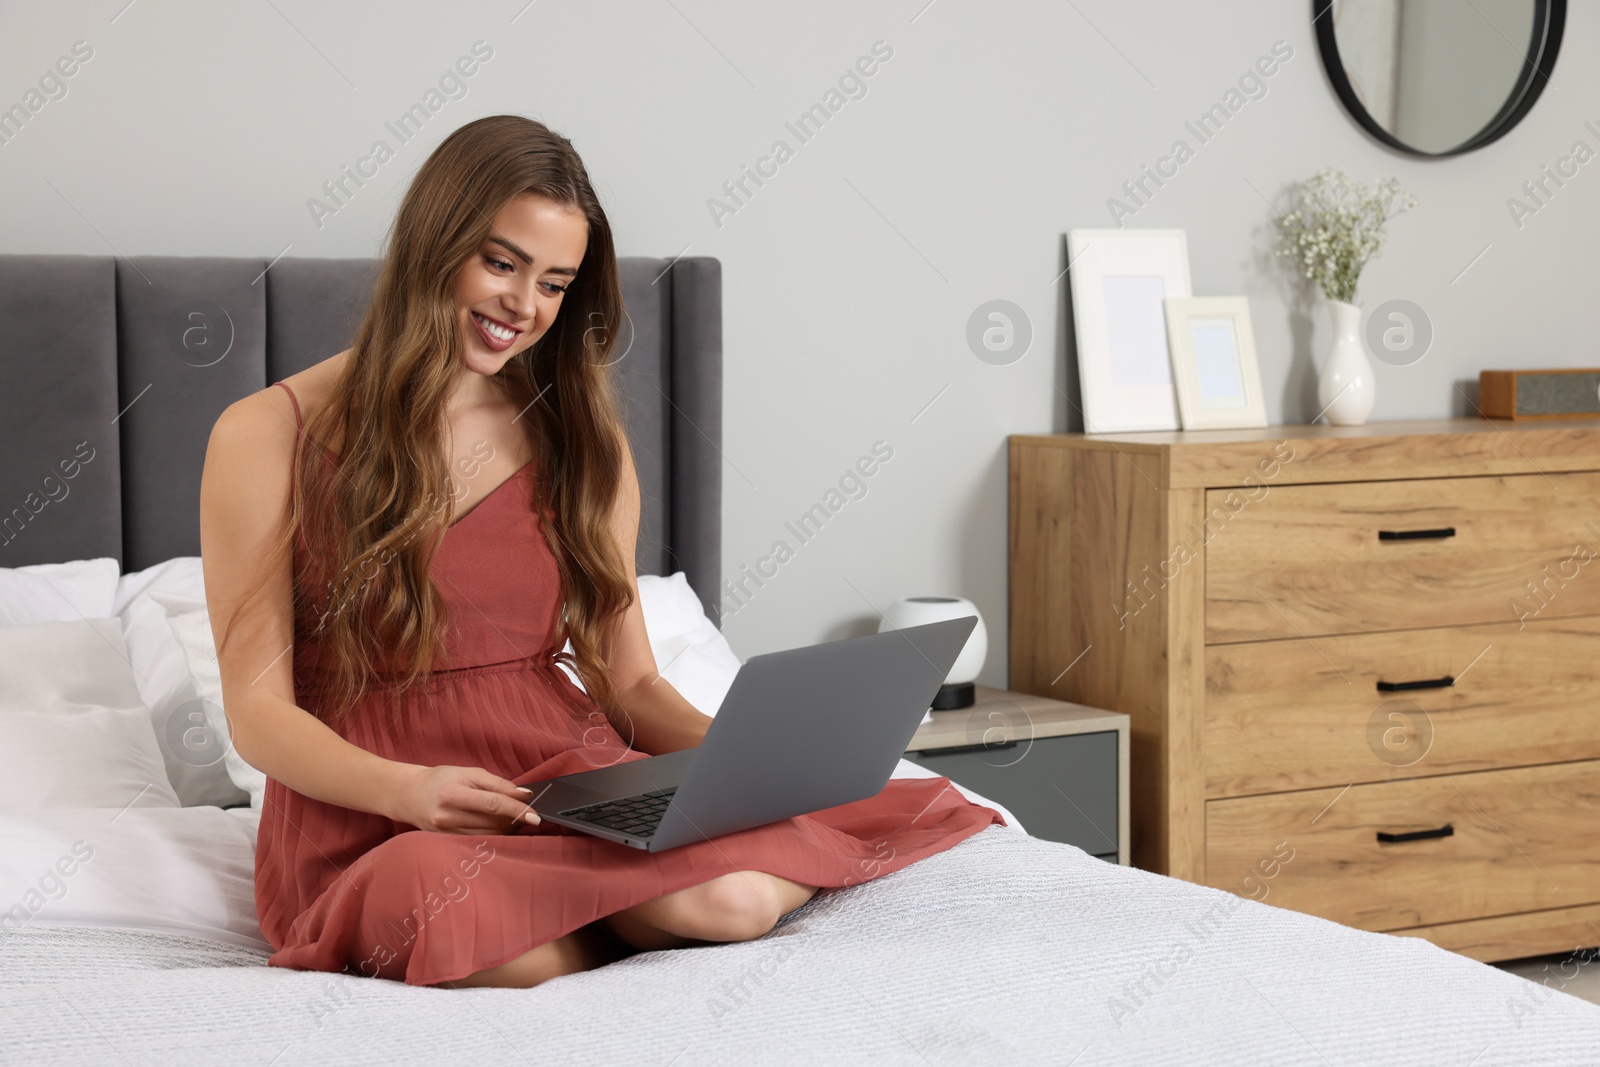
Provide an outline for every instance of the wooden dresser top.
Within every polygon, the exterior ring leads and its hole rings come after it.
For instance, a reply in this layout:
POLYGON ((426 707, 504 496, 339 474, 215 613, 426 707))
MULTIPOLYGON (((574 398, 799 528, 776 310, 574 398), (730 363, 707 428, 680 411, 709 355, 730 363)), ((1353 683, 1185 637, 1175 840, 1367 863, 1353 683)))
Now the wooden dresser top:
POLYGON ((1012 447, 1105 451, 1121 453, 1162 489, 1226 487, 1230 486, 1530 474, 1600 469, 1600 417, 1527 420, 1468 418, 1374 422, 1355 427, 1298 424, 1249 429, 1082 434, 1010 435, 1012 447))

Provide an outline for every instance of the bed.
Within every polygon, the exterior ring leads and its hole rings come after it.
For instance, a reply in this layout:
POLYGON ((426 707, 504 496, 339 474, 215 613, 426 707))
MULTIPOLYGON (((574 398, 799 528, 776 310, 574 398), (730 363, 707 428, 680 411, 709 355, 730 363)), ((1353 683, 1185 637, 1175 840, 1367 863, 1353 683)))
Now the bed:
MULTIPOLYGON (((490 1059, 561 1063, 1318 1063, 1589 1064, 1600 1062, 1600 1007, 1413 939, 1364 932, 1271 906, 1269 877, 1231 894, 1108 863, 1070 846, 1030 837, 1002 805, 952 784, 1007 820, 893 874, 822 892, 757 941, 645 954, 528 990, 437 990, 346 975, 269 968, 250 894, 261 781, 226 749, 198 566, 198 485, 208 432, 222 407, 343 348, 374 277, 374 260, 0 256, 0 718, 0 1060, 9 1063, 482 1063, 490 1059)), ((720 634, 721 266, 712 258, 621 260, 629 320, 617 372, 644 498, 637 566, 652 645, 669 678, 698 706, 713 712, 739 663, 720 634)), ((929 773, 903 760, 897 775, 929 773)))

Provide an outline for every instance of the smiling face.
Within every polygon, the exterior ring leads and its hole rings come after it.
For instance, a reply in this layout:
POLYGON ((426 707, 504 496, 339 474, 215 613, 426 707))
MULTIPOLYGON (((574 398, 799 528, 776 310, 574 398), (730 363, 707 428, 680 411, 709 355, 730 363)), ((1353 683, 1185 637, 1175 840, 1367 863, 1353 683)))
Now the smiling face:
POLYGON ((555 321, 566 288, 578 270, 587 246, 588 224, 583 214, 536 194, 523 194, 508 201, 497 213, 482 245, 458 273, 455 291, 466 368, 488 377, 497 373, 512 356, 534 344, 555 321))

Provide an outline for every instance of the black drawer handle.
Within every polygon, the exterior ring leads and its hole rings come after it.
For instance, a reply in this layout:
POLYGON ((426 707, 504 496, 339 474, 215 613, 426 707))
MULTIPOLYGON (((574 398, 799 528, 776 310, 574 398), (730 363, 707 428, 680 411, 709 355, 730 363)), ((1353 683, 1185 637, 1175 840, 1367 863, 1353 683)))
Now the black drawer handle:
POLYGON ((1377 840, 1381 843, 1398 843, 1429 839, 1443 838, 1453 836, 1453 824, 1446 824, 1440 828, 1403 833, 1389 833, 1381 831, 1377 831, 1377 840))
POLYGON ((1378 530, 1378 538, 1382 541, 1395 541, 1425 539, 1441 539, 1455 536, 1456 532, 1455 527, 1444 527, 1446 528, 1407 530, 1398 531, 1388 530, 1378 530))
POLYGON ((1376 683, 1377 690, 1381 692, 1391 692, 1443 688, 1453 686, 1455 680, 1452 675, 1436 679, 1430 679, 1401 682, 1387 682, 1380 680, 1376 683))
POLYGON ((975 752, 988 752, 1017 747, 1018 741, 1012 740, 998 743, 978 743, 959 746, 919 750, 913 754, 921 756, 933 756, 975 752))

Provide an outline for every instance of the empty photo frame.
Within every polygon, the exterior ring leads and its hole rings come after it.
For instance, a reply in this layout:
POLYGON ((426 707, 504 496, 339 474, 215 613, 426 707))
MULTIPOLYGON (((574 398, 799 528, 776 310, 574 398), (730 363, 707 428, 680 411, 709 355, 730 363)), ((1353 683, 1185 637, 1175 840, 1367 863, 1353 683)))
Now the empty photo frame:
POLYGON ((1165 321, 1164 300, 1190 296, 1190 275, 1184 230, 1074 229, 1067 233, 1069 273, 1085 433, 1178 429, 1179 423, 1165 321))
POLYGON ((1265 427, 1267 422, 1247 297, 1209 297, 1165 300, 1167 332, 1181 418, 1184 430, 1265 427))

